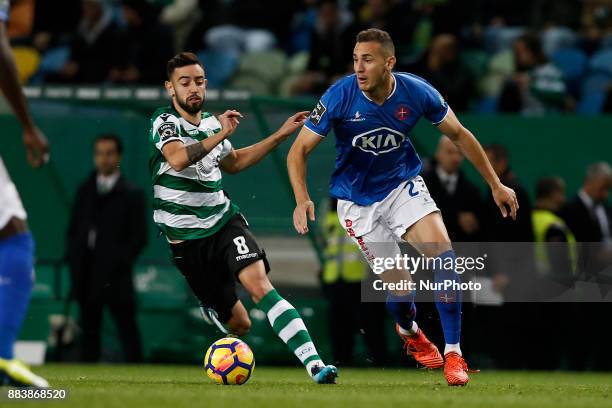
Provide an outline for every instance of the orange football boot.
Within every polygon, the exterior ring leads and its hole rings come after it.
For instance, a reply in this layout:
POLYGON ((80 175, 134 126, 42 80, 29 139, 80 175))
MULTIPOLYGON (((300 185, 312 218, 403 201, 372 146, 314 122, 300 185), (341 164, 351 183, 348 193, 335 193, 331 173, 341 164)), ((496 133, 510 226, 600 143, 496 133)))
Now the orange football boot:
POLYGON ((396 325, 396 331, 400 337, 404 340, 404 345, 407 355, 411 355, 417 362, 430 369, 435 369, 440 368, 444 365, 444 361, 437 347, 428 339, 420 328, 418 330, 416 334, 412 335, 405 335, 400 332, 398 323, 396 325))
POLYGON ((462 356, 455 352, 450 352, 445 355, 444 372, 447 382, 449 386, 463 386, 467 384, 469 380, 468 372, 479 372, 479 370, 469 370, 467 365, 462 356))

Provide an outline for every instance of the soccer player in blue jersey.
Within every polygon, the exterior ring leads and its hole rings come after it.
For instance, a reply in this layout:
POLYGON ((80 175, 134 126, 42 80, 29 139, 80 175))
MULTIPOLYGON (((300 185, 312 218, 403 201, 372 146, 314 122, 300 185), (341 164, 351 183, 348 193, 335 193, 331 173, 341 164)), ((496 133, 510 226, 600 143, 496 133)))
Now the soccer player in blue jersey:
MULTIPOLYGON (((0 156, 0 385, 47 387, 48 383, 45 379, 35 374, 20 361, 14 358, 13 352, 14 344, 26 314, 34 281, 33 267, 34 259, 34 241, 26 223, 26 214, 17 191, 0 156)), ((23 140, 27 153, 28 162, 34 167, 40 167, 48 158, 48 144, 44 135, 35 125, 19 83, 15 61, 9 43, 6 24, 9 14, 9 0, 0 0, 0 90, 15 113, 23 128, 23 140)))
MULTIPOLYGON (((338 215, 342 224, 373 267, 375 258, 392 258, 401 253, 397 242, 408 242, 427 257, 441 258, 433 264, 440 266, 456 258, 440 213, 420 175, 421 161, 407 135, 423 115, 455 143, 478 170, 490 187, 503 217, 516 218, 518 203, 514 191, 501 183, 475 136, 460 123, 441 95, 426 81, 412 74, 392 72, 396 61, 393 42, 388 33, 377 29, 369 29, 358 33, 353 56, 355 73, 336 82, 322 96, 294 143, 288 155, 288 169, 297 204, 293 214, 294 226, 299 234, 308 232, 307 219, 314 221, 314 205, 308 194, 305 175, 307 157, 333 128, 335 134, 337 155, 330 185, 331 196, 338 199, 338 215)), ((396 330, 405 343, 407 352, 427 368, 443 368, 449 385, 465 385, 469 380, 467 367, 460 348, 461 312, 461 294, 452 290, 435 291, 435 301, 441 320, 445 340, 444 359, 433 343, 429 341, 415 321, 414 291, 395 291, 388 294, 387 307, 396 321, 396 330)), ((435 282, 460 279, 454 270, 433 267, 435 282)), ((402 271, 388 270, 381 275, 383 280, 392 281, 402 271)))

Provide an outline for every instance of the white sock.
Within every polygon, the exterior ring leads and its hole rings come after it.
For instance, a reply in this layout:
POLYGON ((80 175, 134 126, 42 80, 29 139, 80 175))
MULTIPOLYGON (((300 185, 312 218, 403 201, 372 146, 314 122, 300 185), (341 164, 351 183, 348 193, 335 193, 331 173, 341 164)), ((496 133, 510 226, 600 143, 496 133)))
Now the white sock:
POLYGON ((451 352, 454 352, 462 356, 462 354, 459 343, 455 343, 457 344, 447 344, 445 345, 444 354, 445 355, 451 352))
POLYGON ((417 333, 418 331, 418 326, 415 320, 414 322, 413 320, 411 328, 409 330, 405 330, 405 329, 398 325, 400 333, 404 335, 413 335, 417 333))

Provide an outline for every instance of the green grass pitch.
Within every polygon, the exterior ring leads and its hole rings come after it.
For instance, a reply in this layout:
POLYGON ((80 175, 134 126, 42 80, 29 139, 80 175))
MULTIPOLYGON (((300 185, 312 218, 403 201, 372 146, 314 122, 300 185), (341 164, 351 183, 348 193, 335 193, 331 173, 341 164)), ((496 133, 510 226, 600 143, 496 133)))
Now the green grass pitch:
MULTIPOLYGON (((417 408, 436 407, 485 407, 489 408, 516 407, 590 407, 612 407, 612 373, 586 373, 486 371, 472 376, 472 380, 465 388, 448 387, 440 370, 434 371, 411 369, 340 369, 340 377, 337 385, 317 385, 310 380, 302 368, 280 368, 258 367, 247 384, 240 386, 222 386, 211 383, 202 368, 190 366, 169 366, 147 365, 134 366, 110 365, 56 365, 50 364, 35 370, 48 379, 54 388, 64 388, 70 391, 66 402, 12 402, 9 406, 60 406, 85 408, 110 407, 134 408, 139 407, 226 407, 235 408, 258 407, 326 407, 413 407, 417 408)), ((7 395, 4 388, 1 400, 7 395)))

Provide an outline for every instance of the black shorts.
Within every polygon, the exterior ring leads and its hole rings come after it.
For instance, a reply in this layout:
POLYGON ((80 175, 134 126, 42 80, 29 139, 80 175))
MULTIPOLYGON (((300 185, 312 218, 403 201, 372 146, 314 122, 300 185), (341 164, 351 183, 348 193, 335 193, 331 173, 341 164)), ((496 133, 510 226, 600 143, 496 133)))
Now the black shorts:
POLYGON ((239 272, 247 266, 260 260, 264 261, 266 273, 270 270, 264 250, 259 247, 254 236, 249 229, 246 221, 241 214, 235 214, 218 232, 211 236, 194 240, 189 240, 176 244, 170 244, 174 263, 186 279, 192 290, 203 306, 213 308, 217 313, 221 322, 227 322, 231 317, 231 310, 238 299, 236 292, 236 284, 239 272))

